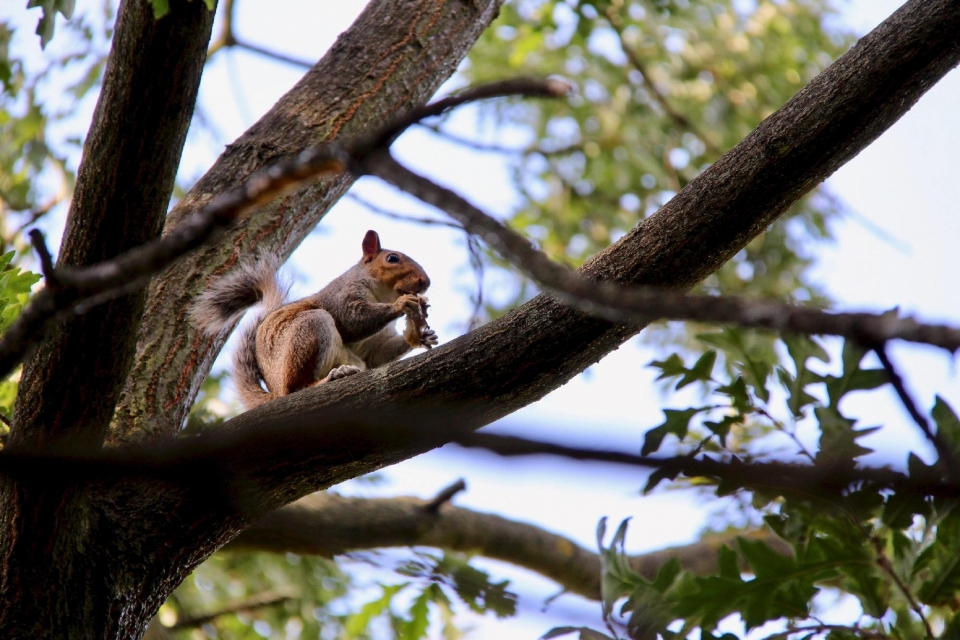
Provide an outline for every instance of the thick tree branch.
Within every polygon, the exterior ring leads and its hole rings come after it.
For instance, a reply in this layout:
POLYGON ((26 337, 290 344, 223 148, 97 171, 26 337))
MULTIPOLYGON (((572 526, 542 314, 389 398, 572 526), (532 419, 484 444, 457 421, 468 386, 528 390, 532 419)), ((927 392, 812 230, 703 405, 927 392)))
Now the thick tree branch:
MULTIPOLYGON (((174 231, 212 198, 238 185, 279 157, 294 155, 311 146, 346 137, 354 137, 427 100, 450 74, 499 10, 500 0, 479 0, 472 2, 439 2, 432 0, 377 0, 370 3, 358 19, 313 69, 265 115, 227 150, 168 217, 167 234, 174 231)), ((202 381, 227 335, 210 338, 191 326, 187 313, 192 298, 205 288, 208 282, 232 267, 240 256, 271 253, 287 257, 352 182, 352 176, 340 175, 306 185, 263 206, 233 230, 176 265, 151 283, 145 321, 141 325, 137 354, 114 420, 112 441, 116 443, 173 436, 178 431, 202 381)))
MULTIPOLYGON (((91 483, 120 486, 127 480, 141 479, 158 481, 226 507, 245 517, 256 517, 263 511, 263 504, 278 497, 263 490, 276 473, 292 469, 303 475, 320 466, 348 475, 351 471, 338 469, 357 456, 354 447, 365 445, 369 456, 397 455, 395 450, 423 445, 420 430, 433 431, 445 423, 443 415, 457 412, 455 408, 418 411, 398 405, 384 415, 350 419, 342 418, 306 425, 294 420, 272 422, 269 430, 255 426, 217 431, 157 446, 114 449, 93 453, 76 452, 63 449, 12 449, 0 451, 0 474, 41 486, 79 486, 91 483)), ((744 461, 734 456, 683 455, 667 457, 638 455, 620 451, 589 449, 496 434, 476 433, 457 435, 452 441, 459 446, 484 449, 503 456, 554 455, 576 460, 604 462, 657 470, 665 477, 684 476, 706 478, 736 487, 801 493, 834 499, 856 484, 870 484, 879 489, 897 489, 923 496, 946 497, 960 495, 960 484, 933 473, 912 476, 889 468, 771 461, 744 461)), ((436 434, 436 440, 451 441, 436 434)))
MULTIPOLYGON (((254 523, 227 546, 227 550, 289 552, 305 555, 332 556, 349 552, 388 547, 426 546, 474 554, 510 563, 536 572, 556 582, 566 590, 599 601, 601 569, 598 555, 567 538, 530 524, 446 504, 436 512, 428 511, 429 502, 413 498, 368 499, 344 497, 327 493, 308 496, 291 505, 270 513, 254 523)), ((684 569, 705 575, 716 571, 717 551, 722 544, 734 545, 738 536, 764 540, 782 552, 789 553, 785 544, 766 530, 711 534, 694 544, 670 548, 629 558, 633 568, 652 580, 661 566, 672 558, 678 559, 684 569)))
MULTIPOLYGON (((214 16, 204 3, 173 0, 165 19, 156 21, 149 2, 126 0, 121 3, 100 94, 86 141, 58 258, 58 267, 82 267, 108 260, 160 235, 196 98, 214 16)), ((107 596, 118 576, 90 569, 104 559, 91 559, 87 549, 98 548, 90 526, 88 486, 24 485, 5 477, 0 486, 0 636, 10 638, 109 637, 124 606, 120 599, 107 596)), ((146 297, 141 289, 85 314, 70 317, 43 342, 24 364, 7 448, 59 445, 82 451, 98 450, 103 443, 122 386, 133 361, 137 332, 146 297)), ((46 251, 34 236, 44 272, 56 276, 42 295, 54 299, 64 283, 46 251)))

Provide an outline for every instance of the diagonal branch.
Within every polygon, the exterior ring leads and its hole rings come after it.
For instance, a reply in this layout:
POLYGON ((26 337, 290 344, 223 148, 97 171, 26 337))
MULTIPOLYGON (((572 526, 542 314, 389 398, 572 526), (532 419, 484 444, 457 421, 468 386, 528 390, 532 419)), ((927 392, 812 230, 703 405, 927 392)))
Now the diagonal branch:
POLYGON ((473 205, 457 194, 405 168, 385 153, 373 155, 361 165, 363 171, 376 176, 447 213, 470 232, 480 236, 503 257, 561 301, 584 312, 616 322, 645 323, 660 319, 736 324, 740 326, 798 333, 845 336, 864 344, 873 344, 895 338, 938 346, 951 351, 960 350, 960 328, 922 323, 910 318, 899 318, 887 313, 835 313, 769 301, 722 296, 688 295, 680 292, 646 286, 627 286, 587 279, 565 266, 551 260, 522 237, 473 205))
POLYGON ((957 453, 939 431, 934 431, 926 417, 922 414, 906 388, 902 377, 888 356, 885 345, 881 342, 874 350, 887 374, 892 386, 911 417, 924 435, 934 446, 940 459, 947 471, 947 477, 953 481, 960 480, 960 460, 958 460, 957 453))
POLYGON ((346 151, 336 142, 311 148, 273 163, 238 186, 214 198, 197 213, 162 238, 139 246, 113 259, 84 268, 53 270, 49 253, 38 230, 31 233, 31 237, 39 255, 48 286, 34 298, 11 328, 0 337, 0 377, 6 376, 32 346, 41 339, 55 321, 80 308, 85 310, 128 292, 190 251, 194 250, 243 217, 289 191, 324 174, 344 174, 348 166, 359 165, 371 154, 379 152, 389 145, 406 129, 420 120, 437 115, 457 106, 488 98, 511 96, 537 96, 558 97, 566 92, 567 86, 555 80, 516 79, 484 85, 412 110, 369 134, 346 144, 346 151))

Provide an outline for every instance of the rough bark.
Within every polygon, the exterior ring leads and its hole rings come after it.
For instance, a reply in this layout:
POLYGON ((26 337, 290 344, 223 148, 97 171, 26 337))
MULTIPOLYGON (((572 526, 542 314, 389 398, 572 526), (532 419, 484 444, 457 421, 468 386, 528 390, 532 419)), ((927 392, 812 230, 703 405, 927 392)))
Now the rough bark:
MULTIPOLYGON (((430 98, 444 80, 450 76, 480 34, 496 16, 501 1, 390 0, 371 3, 322 60, 262 118, 230 146, 192 190, 171 212, 166 229, 173 229, 217 194, 238 184, 272 160, 322 142, 352 136, 430 98)), ((262 208, 234 231, 219 238, 214 244, 193 254, 151 284, 145 319, 141 326, 137 354, 117 410, 111 440, 116 443, 171 437, 179 430, 202 382, 228 334, 213 339, 197 331, 188 321, 187 310, 193 297, 205 288, 208 282, 234 266, 238 256, 269 253, 287 257, 354 181, 352 176, 341 176, 309 185, 262 208)))
MULTIPOLYGON (((106 260, 160 235, 186 135, 191 120, 213 22, 213 13, 202 3, 181 0, 171 3, 169 15, 155 22, 150 3, 127 0, 120 6, 114 39, 92 124, 86 140, 57 266, 85 266, 106 260)), ((141 290, 63 322, 24 365, 10 442, 38 444, 49 438, 67 436, 89 448, 100 447, 133 358, 138 327, 146 294, 141 290)))
MULTIPOLYGON (((226 546, 225 550, 291 552, 303 555, 331 556, 356 551, 387 547, 427 546, 479 555, 513 564, 536 572, 556 582, 566 591, 596 600, 600 599, 601 566, 598 554, 587 550, 565 537, 530 524, 446 504, 434 512, 429 509, 430 502, 414 498, 367 499, 342 497, 335 494, 315 494, 268 514, 254 523, 226 546)), ((729 532, 707 536, 700 542, 630 557, 635 570, 652 580, 661 566, 670 559, 677 558, 684 569, 704 575, 717 571, 717 549, 723 544, 734 545, 738 536, 764 540, 785 554, 790 552, 784 544, 766 530, 729 532)))
MULTIPOLYGON (((120 7, 113 44, 92 126, 87 138, 58 265, 87 265, 105 260, 159 235, 161 230, 187 130, 192 115, 214 16, 203 3, 176 0, 165 20, 156 22, 148 2, 128 0, 120 7)), ((111 637, 123 626, 124 603, 111 597, 118 574, 99 565, 101 559, 87 551, 98 544, 91 536, 88 488, 68 485, 66 481, 27 485, 5 477, 0 485, 0 636, 7 638, 111 637)), ((64 322, 24 365, 9 447, 62 445, 95 451, 101 445, 132 358, 146 292, 137 292, 64 322)))

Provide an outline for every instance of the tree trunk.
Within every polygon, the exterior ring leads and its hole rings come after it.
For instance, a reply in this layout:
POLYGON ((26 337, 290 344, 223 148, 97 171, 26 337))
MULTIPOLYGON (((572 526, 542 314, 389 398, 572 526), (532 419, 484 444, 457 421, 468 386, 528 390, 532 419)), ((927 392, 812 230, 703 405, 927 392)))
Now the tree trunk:
MULTIPOLYGON (((166 18, 155 22, 149 2, 128 0, 121 5, 101 93, 86 143, 57 266, 89 265, 109 259, 160 235, 187 131, 192 116, 214 17, 202 2, 174 1, 166 18)), ((70 478, 57 478, 48 483, 22 483, 5 477, 0 485, 0 568, 0 636, 7 638, 40 638, 125 637, 129 603, 118 597, 118 584, 136 582, 130 567, 117 562, 122 554, 105 551, 113 541, 108 532, 100 532, 90 507, 88 486, 70 484, 70 478)), ((67 320, 51 334, 24 366, 8 447, 35 446, 98 450, 104 440, 120 390, 133 360, 137 331, 145 300, 144 289, 67 320)))

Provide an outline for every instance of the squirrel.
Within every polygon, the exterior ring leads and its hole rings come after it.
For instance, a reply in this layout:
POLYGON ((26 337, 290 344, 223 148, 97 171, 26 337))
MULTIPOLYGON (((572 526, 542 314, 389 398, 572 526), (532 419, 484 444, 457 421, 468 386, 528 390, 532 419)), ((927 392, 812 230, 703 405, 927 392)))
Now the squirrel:
POLYGON ((195 300, 190 313, 194 321, 205 333, 215 334, 233 325, 249 307, 262 302, 262 310, 255 322, 244 328, 233 361, 235 381, 243 404, 250 409, 277 398, 305 388, 329 382, 395 361, 413 347, 431 348, 438 343, 437 334, 426 325, 427 298, 422 295, 430 285, 430 279, 418 263, 403 253, 382 248, 378 234, 370 229, 362 240, 362 259, 315 294, 293 302, 286 302, 287 289, 277 281, 279 261, 273 257, 245 264, 216 281, 195 300), (396 331, 392 322, 405 314, 407 321, 402 337, 396 331))

